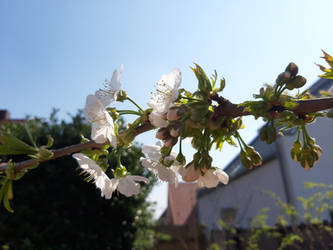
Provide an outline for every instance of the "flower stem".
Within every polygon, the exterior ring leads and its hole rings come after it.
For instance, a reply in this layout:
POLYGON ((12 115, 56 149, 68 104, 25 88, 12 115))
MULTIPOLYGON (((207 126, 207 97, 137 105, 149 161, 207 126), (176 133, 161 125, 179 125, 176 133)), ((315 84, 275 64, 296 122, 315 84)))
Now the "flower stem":
POLYGON ((141 112, 144 112, 144 110, 133 100, 128 96, 127 95, 126 99, 133 103, 141 112))
POLYGON ((129 114, 141 116, 143 114, 141 113, 136 111, 130 110, 118 110, 116 111, 120 114, 118 115, 124 115, 129 114))

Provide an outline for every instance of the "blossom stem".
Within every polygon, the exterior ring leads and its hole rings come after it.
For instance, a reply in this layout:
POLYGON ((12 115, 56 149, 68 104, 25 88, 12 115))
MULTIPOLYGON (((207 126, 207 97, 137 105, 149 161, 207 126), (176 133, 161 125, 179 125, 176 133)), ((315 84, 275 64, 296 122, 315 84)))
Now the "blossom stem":
POLYGON ((131 101, 133 105, 134 104, 143 114, 144 111, 136 102, 129 97, 127 95, 126 99, 130 101, 130 103, 131 101))
POLYGON ((141 113, 136 111, 128 110, 118 110, 116 111, 120 114, 118 115, 124 115, 129 114, 141 116, 143 114, 141 113))

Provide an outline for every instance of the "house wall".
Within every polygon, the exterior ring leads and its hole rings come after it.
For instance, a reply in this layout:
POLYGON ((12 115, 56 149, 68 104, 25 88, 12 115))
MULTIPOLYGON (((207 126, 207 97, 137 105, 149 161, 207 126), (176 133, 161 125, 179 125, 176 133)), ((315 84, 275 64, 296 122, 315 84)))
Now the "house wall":
MULTIPOLYGON (((308 197, 319 189, 304 189, 304 182, 312 182, 329 184, 333 184, 333 119, 325 118, 318 118, 315 123, 308 125, 308 129, 310 136, 315 138, 317 144, 321 146, 323 152, 317 164, 309 171, 305 171, 300 165, 300 164, 291 159, 290 155, 290 151, 294 141, 296 140, 297 133, 280 138, 279 142, 282 147, 280 147, 281 150, 285 159, 287 171, 287 179, 289 179, 292 196, 292 202, 297 205, 298 211, 303 211, 301 204, 297 201, 297 197, 301 196, 304 197, 308 197)), ((328 212, 324 217, 324 219, 328 219, 328 212)))
POLYGON ((249 227, 250 220, 257 215, 260 209, 264 207, 270 207, 268 220, 268 224, 272 225, 276 222, 276 218, 280 211, 278 207, 274 206, 275 202, 270 196, 261 191, 271 191, 277 194, 284 202, 286 199, 282 178, 278 160, 275 159, 256 169, 234 180, 227 185, 218 187, 212 192, 206 193, 198 197, 198 207, 200 223, 206 227, 206 233, 219 228, 219 221, 221 217, 221 210, 227 208, 236 208, 236 215, 234 221, 235 225, 245 228, 249 227))

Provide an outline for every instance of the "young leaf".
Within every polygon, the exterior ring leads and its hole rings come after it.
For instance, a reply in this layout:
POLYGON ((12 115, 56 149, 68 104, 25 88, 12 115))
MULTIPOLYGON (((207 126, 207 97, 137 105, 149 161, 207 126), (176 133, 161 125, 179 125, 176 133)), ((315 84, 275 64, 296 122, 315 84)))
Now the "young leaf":
POLYGON ((8 155, 27 154, 33 154, 37 152, 38 152, 38 150, 15 137, 16 136, 8 135, 0 135, 0 155, 8 155))

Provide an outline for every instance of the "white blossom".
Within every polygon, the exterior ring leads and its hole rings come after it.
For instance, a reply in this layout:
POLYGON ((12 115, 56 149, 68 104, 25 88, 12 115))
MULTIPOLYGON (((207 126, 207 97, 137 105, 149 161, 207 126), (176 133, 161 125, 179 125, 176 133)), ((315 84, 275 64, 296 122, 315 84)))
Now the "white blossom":
POLYGON ((229 180, 229 176, 222 170, 217 168, 211 168, 210 170, 209 168, 203 176, 201 174, 200 177, 198 179, 198 186, 201 187, 207 187, 209 188, 216 187, 220 181, 221 182, 224 184, 227 184, 229 180))
POLYGON ((114 129, 114 125, 112 117, 108 113, 103 105, 96 96, 92 95, 88 95, 86 99, 86 104, 84 110, 84 114, 88 121, 92 122, 92 126, 91 137, 95 142, 100 143, 104 143, 108 140, 113 147, 117 147, 117 141, 114 129))
POLYGON ((159 113, 155 111, 152 111, 149 116, 149 119, 152 124, 156 127, 160 128, 167 127, 168 125, 168 123, 166 119, 164 119, 164 114, 159 113))
POLYGON ((177 175, 179 166, 180 168, 180 164, 176 159, 176 153, 172 152, 171 152, 170 156, 166 157, 165 160, 167 162, 172 162, 173 160, 173 164, 169 167, 166 166, 161 163, 160 160, 162 156, 160 152, 161 146, 157 145, 145 145, 141 151, 145 154, 146 158, 141 158, 140 160, 143 166, 157 175, 158 178, 163 181, 169 182, 169 183, 177 185, 178 183, 178 179, 177 175))
POLYGON ((77 153, 72 155, 74 159, 76 159, 80 166, 84 172, 93 177, 96 187, 101 190, 101 196, 107 199, 111 198, 114 191, 117 190, 124 195, 128 197, 139 194, 140 189, 140 185, 136 182, 145 182, 147 185, 150 181, 146 178, 141 176, 129 175, 117 178, 109 178, 98 164, 85 155, 81 153, 77 153))
POLYGON ((148 106, 150 106, 153 110, 150 116, 150 120, 154 126, 159 127, 165 127, 166 121, 162 122, 161 120, 166 120, 164 117, 165 115, 178 97, 179 93, 178 94, 178 89, 182 80, 181 73, 179 69, 175 69, 170 73, 162 76, 161 80, 158 82, 157 89, 157 93, 151 95, 150 101, 148 102, 148 106))
POLYGON ((95 95, 106 108, 111 102, 116 101, 117 97, 118 94, 121 89, 121 85, 120 81, 121 75, 124 69, 124 65, 121 65, 120 71, 114 70, 111 80, 106 79, 104 85, 104 89, 96 91, 95 95))

